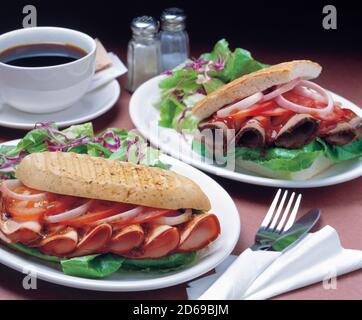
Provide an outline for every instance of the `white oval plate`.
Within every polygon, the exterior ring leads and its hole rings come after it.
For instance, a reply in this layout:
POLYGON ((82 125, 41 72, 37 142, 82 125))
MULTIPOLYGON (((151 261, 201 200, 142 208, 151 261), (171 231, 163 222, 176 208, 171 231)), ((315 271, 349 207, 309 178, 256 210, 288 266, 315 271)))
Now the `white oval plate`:
POLYGON ((58 112, 46 114, 33 114, 20 111, 4 103, 0 99, 0 126, 19 129, 33 129, 36 122, 42 122, 53 121, 60 127, 64 127, 88 121, 98 117, 111 109, 118 99, 120 94, 120 87, 117 80, 112 80, 112 81, 86 94, 78 101, 67 109, 58 112))
MULTIPOLYGON (((362 176, 362 158, 350 160, 334 165, 319 175, 307 180, 303 181, 275 179, 259 176, 245 170, 232 171, 225 168, 218 167, 210 163, 203 161, 201 157, 193 151, 191 147, 192 137, 187 135, 185 139, 180 139, 180 134, 173 129, 163 128, 157 125, 159 117, 159 111, 153 104, 158 99, 160 90, 159 91, 158 84, 163 75, 152 78, 138 88, 131 98, 129 109, 130 115, 133 122, 142 135, 154 145, 158 147, 164 152, 174 157, 205 171, 234 180, 258 185, 291 188, 306 188, 326 186, 340 183, 354 179, 362 176)), ((362 110, 356 105, 350 101, 334 93, 332 93, 334 99, 341 102, 343 106, 351 109, 362 117, 362 110)))
POLYGON ((102 291, 140 291, 156 289, 172 286, 191 280, 213 269, 230 255, 239 238, 240 230, 240 223, 238 211, 233 201, 228 194, 219 184, 202 172, 180 161, 162 154, 162 161, 172 165, 172 170, 196 181, 209 198, 212 206, 211 212, 217 215, 221 225, 221 235, 209 247, 200 251, 196 261, 182 270, 164 274, 123 273, 119 271, 105 279, 89 279, 71 276, 63 274, 58 264, 41 260, 18 252, 6 247, 4 244, 0 244, 0 263, 12 268, 21 272, 35 272, 36 276, 40 279, 61 285, 84 289, 102 291))

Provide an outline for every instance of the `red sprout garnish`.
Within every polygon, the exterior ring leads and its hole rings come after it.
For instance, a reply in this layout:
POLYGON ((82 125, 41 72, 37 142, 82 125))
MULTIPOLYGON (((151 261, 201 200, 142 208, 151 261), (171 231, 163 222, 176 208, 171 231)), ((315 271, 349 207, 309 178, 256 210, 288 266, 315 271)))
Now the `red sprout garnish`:
POLYGON ((180 114, 180 115, 177 120, 176 124, 176 128, 175 128, 177 132, 181 132, 180 128, 179 127, 180 124, 183 119, 185 118, 187 111, 189 111, 193 108, 189 107, 186 107, 180 114))
POLYGON ((114 151, 118 149, 120 147, 121 143, 120 137, 116 136, 114 132, 112 131, 107 131, 103 136, 103 143, 104 147, 108 148, 109 150, 114 151), (105 139, 106 138, 110 138, 114 141, 112 142, 110 142, 105 139))
POLYGON ((1 155, 3 162, 0 166, 0 170, 1 170, 4 172, 10 172, 14 171, 14 166, 19 162, 20 162, 25 155, 25 151, 21 151, 18 155, 19 156, 12 157, 1 155))
POLYGON ((162 72, 162 75, 167 75, 169 76, 173 75, 173 71, 171 70, 164 70, 166 71, 162 72))
POLYGON ((202 87, 198 89, 197 92, 197 93, 201 94, 206 95, 206 92, 204 88, 202 87))

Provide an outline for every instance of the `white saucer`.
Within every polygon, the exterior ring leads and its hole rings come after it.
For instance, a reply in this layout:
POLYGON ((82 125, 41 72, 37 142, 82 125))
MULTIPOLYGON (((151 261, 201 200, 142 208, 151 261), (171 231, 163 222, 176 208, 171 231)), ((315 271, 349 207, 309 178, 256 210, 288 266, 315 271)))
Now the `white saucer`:
POLYGON ((117 81, 113 80, 107 84, 96 89, 88 93, 72 106, 64 110, 58 112, 46 114, 33 114, 20 111, 4 103, 0 99, 0 126, 19 129, 33 129, 35 123, 51 121, 55 122, 59 127, 63 127, 88 121, 97 117, 103 114, 113 107, 117 100, 120 94, 120 87, 117 81))

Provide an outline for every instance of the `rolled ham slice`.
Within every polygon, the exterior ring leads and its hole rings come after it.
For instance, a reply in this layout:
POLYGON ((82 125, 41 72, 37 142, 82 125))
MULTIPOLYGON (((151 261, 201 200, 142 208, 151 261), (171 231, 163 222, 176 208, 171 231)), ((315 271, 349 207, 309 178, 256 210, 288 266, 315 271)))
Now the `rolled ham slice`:
POLYGON ((76 250, 70 255, 75 256, 80 256, 92 254, 99 253, 105 248, 112 235, 112 227, 108 224, 104 223, 95 227, 87 232, 82 238, 77 245, 76 250))
POLYGON ((218 220, 216 216, 213 214, 204 213, 206 214, 200 214, 194 215, 192 220, 188 222, 180 234, 180 244, 177 251, 183 252, 192 251, 200 249, 206 246, 217 238, 220 232, 220 225, 218 220))
POLYGON ((287 121, 287 122, 279 132, 275 140, 275 145, 279 147, 290 148, 298 148, 312 141, 316 137, 319 127, 318 121, 310 115, 306 114, 296 114, 287 121))
POLYGON ((109 251, 117 254, 121 255, 128 252, 140 246, 144 239, 144 232, 143 228, 139 225, 131 225, 126 227, 115 232, 111 239, 109 246, 109 251))
POLYGON ((195 134, 195 138, 200 142, 204 143, 207 148, 210 152, 220 153, 221 152, 226 152, 228 144, 230 139, 227 134, 228 130, 227 126, 224 122, 220 121, 216 121, 211 123, 206 121, 199 124, 199 130, 201 131, 195 134))
POLYGON ((139 259, 152 258, 159 258, 167 255, 171 253, 176 250, 178 246, 180 241, 180 237, 179 232, 177 228, 166 225, 152 225, 147 232, 144 242, 142 246, 136 250, 123 254, 123 255, 127 257, 139 259))
POLYGON ((235 137, 235 147, 242 147, 261 148, 265 146, 266 139, 265 138, 266 134, 264 129, 260 120, 264 120, 264 117, 255 117, 255 118, 248 120, 245 124, 237 133, 235 137))
POLYGON ((0 225, 0 229, 3 234, 9 239, 13 242, 20 242, 24 244, 28 244, 33 242, 41 238, 41 232, 42 226, 36 221, 31 221, 19 222, 12 219, 8 219, 4 221, 1 219, 0 225))
POLYGON ((362 135, 362 118, 357 116, 353 118, 352 118, 349 123, 355 130, 357 139, 361 137, 362 135))
POLYGON ((357 138, 357 131, 351 124, 347 122, 345 122, 337 124, 337 126, 323 135, 324 140, 325 140, 329 143, 335 145, 344 145, 350 143, 355 139, 357 138))
POLYGON ((68 227, 64 232, 48 235, 39 243, 39 249, 44 253, 51 255, 63 257, 72 252, 76 249, 78 241, 78 232, 74 228, 68 227))

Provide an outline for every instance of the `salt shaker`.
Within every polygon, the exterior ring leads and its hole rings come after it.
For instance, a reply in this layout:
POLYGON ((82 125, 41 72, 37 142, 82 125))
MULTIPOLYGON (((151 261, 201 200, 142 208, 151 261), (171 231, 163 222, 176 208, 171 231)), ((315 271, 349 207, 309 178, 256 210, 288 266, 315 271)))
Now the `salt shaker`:
POLYGON ((126 89, 132 92, 136 90, 137 87, 147 80, 157 75, 161 72, 161 62, 160 41, 158 35, 159 23, 153 17, 147 16, 142 16, 133 19, 131 23, 132 37, 128 45, 127 57, 128 69, 128 77, 126 87, 126 89))
POLYGON ((164 10, 161 16, 161 27, 160 38, 161 44, 162 62, 162 66, 163 70, 168 70, 173 68, 183 62, 188 58, 189 54, 189 40, 188 35, 185 29, 185 24, 186 16, 183 10, 178 8, 170 8, 165 10, 164 10))

